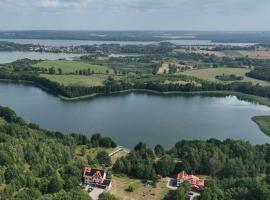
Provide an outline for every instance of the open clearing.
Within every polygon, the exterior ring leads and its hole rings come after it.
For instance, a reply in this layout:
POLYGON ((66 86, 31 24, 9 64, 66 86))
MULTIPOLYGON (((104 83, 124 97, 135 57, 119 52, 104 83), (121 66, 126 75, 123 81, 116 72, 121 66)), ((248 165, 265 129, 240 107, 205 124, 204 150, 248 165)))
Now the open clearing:
POLYGON ((95 74, 96 73, 100 73, 105 74, 109 71, 110 74, 113 74, 113 70, 111 68, 104 66, 98 65, 94 65, 89 63, 77 61, 70 61, 62 60, 59 60, 55 61, 43 61, 33 65, 35 67, 45 68, 48 69, 55 66, 56 72, 58 68, 61 68, 64 74, 65 73, 74 73, 77 71, 82 70, 86 70, 90 69, 92 73, 93 70, 95 74))
POLYGON ((144 186, 144 185, 140 180, 134 179, 129 178, 125 176, 113 176, 112 179, 112 183, 113 185, 111 191, 110 189, 110 193, 114 194, 115 196, 120 198, 121 196, 121 200, 139 200, 143 199, 148 200, 159 200, 164 198, 164 197, 167 193, 169 189, 166 186, 167 182, 166 178, 162 179, 157 183, 157 187, 155 188, 154 188, 150 185, 144 186), (132 192, 127 192, 126 190, 130 184, 131 185, 136 189, 132 192))
POLYGON ((105 75, 96 75, 98 74, 88 76, 76 75, 57 75, 41 74, 41 76, 50 80, 54 82, 57 82, 65 86, 84 86, 88 87, 95 86, 103 86, 103 82, 109 77, 105 75))
POLYGON ((177 64, 179 63, 163 63, 159 68, 157 74, 169 74, 170 70, 170 65, 174 67, 176 71, 176 73, 178 73, 182 71, 184 71, 188 69, 193 69, 193 67, 192 66, 177 64))
POLYGON ((264 133, 270 136, 270 116, 255 116, 257 117, 253 117, 252 119, 256 124, 257 122, 257 124, 264 133))
POLYGON ((262 59, 270 59, 270 50, 259 50, 255 51, 239 51, 239 54, 240 52, 243 56, 247 56, 251 58, 262 59))
POLYGON ((0 116, 0 126, 5 124, 7 122, 2 118, 0 116))
POLYGON ((242 82, 251 82, 254 84, 259 84, 265 86, 270 84, 269 82, 247 77, 245 74, 250 71, 250 69, 244 68, 208 68, 206 69, 201 69, 191 70, 181 73, 189 76, 193 76, 201 79, 210 81, 226 83, 230 83, 230 81, 222 81, 215 78, 217 77, 215 76, 224 74, 227 75, 233 74, 237 76, 242 76, 243 78, 242 82))

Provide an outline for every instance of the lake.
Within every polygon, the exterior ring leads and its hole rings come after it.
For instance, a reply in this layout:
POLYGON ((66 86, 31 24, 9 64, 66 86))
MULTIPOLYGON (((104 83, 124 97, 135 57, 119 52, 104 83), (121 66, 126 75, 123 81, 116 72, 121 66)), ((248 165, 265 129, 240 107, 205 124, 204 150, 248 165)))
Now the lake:
POLYGON ((39 59, 46 60, 53 60, 64 59, 71 60, 74 58, 82 56, 82 54, 73 54, 61 53, 57 53, 33 52, 20 52, 16 51, 8 52, 1 52, 0 50, 0 64, 13 62, 19 59, 30 58, 28 59, 39 60, 39 59))
POLYGON ((34 86, 10 83, 0 82, 0 105, 8 106, 16 111, 18 115, 22 116, 28 120, 50 130, 65 132, 79 132, 89 136, 94 133, 102 133, 102 135, 111 137, 120 145, 128 147, 132 147, 141 140, 152 147, 156 144, 160 143, 166 147, 170 147, 179 140, 186 139, 190 140, 215 138, 223 140, 227 138, 247 140, 255 144, 270 143, 270 138, 261 132, 257 126, 251 119, 252 116, 261 115, 270 115, 270 108, 262 105, 242 101, 233 96, 223 97, 191 96, 172 95, 168 96, 162 96, 139 93, 133 93, 108 96, 73 102, 63 101, 56 97, 49 94, 34 86))
MULTIPOLYGON (((112 44, 129 45, 142 45, 157 44, 160 42, 152 41, 99 41, 79 40, 59 40, 39 39, 0 39, 0 41, 5 41, 17 43, 22 44, 37 44, 47 46, 70 46, 91 45, 112 44)), ((220 45, 243 46, 255 45, 253 44, 255 43, 216 43, 209 40, 166 40, 161 42, 169 42, 178 45, 215 45, 213 44, 220 45)))

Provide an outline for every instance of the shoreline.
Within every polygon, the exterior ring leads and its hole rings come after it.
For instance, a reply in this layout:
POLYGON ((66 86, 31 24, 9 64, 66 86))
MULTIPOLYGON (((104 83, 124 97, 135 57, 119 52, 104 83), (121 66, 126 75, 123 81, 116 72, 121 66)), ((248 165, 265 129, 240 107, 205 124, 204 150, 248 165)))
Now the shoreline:
MULTIPOLYGON (((91 99, 98 97, 102 97, 120 94, 126 94, 134 92, 137 93, 141 93, 157 95, 162 96, 176 95, 191 96, 195 95, 216 96, 235 96, 241 100, 244 100, 250 102, 259 104, 270 107, 270 99, 265 97, 255 96, 257 95, 251 95, 239 92, 225 90, 215 91, 201 91, 185 92, 181 91, 161 92, 153 90, 141 89, 133 89, 125 90, 114 92, 107 94, 96 93, 88 95, 70 98, 51 92, 51 90, 41 85, 30 81, 18 80, 0 79, 0 82, 6 82, 24 84, 28 84, 37 87, 46 92, 59 98, 60 100, 73 102, 77 101, 91 99)), ((254 116, 250 118, 259 128, 264 134, 270 137, 270 135, 261 124, 260 124, 254 119, 256 119, 266 116, 254 116)), ((270 118, 270 114, 266 117, 270 118)))
POLYGON ((202 91, 190 91, 192 92, 176 91, 162 92, 154 90, 144 89, 131 89, 113 92, 109 93, 110 94, 99 93, 95 93, 83 96, 73 97, 67 97, 51 92, 51 90, 41 85, 31 81, 20 80, 0 79, 0 82, 6 82, 24 84, 29 84, 37 87, 51 94, 56 96, 61 99, 67 101, 75 101, 94 98, 95 97, 104 96, 108 96, 116 94, 122 94, 134 92, 153 94, 164 96, 171 95, 185 95, 189 96, 196 95, 225 95, 225 96, 229 95, 238 97, 248 101, 256 102, 266 106, 270 107, 270 99, 266 97, 264 97, 253 95, 228 90, 224 90, 202 91))
POLYGON ((6 82, 24 84, 29 84, 33 86, 35 86, 59 98, 64 101, 76 101, 90 99, 97 97, 104 96, 108 96, 118 94, 126 94, 134 92, 150 94, 154 94, 162 96, 177 95, 193 96, 194 95, 204 95, 209 96, 213 95, 222 96, 235 96, 241 99, 255 103, 257 103, 270 107, 270 99, 266 97, 264 97, 253 95, 228 90, 224 90, 202 91, 192 91, 190 92, 178 91, 162 92, 154 90, 144 89, 131 89, 113 92, 109 93, 110 94, 99 93, 95 93, 83 96, 73 97, 67 97, 51 92, 51 90, 41 85, 31 81, 20 80, 0 79, 0 82, 6 82))

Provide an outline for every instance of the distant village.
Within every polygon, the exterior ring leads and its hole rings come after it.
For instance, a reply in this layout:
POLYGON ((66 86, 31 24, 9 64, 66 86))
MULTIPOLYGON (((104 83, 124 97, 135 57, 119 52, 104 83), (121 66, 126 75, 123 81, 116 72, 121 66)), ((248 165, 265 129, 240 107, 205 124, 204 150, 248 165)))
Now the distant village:
POLYGON ((43 52, 60 53, 75 53, 82 54, 87 53, 87 50, 85 48, 78 46, 70 46, 66 47, 58 46, 31 46, 30 48, 29 46, 29 51, 39 52, 43 52))

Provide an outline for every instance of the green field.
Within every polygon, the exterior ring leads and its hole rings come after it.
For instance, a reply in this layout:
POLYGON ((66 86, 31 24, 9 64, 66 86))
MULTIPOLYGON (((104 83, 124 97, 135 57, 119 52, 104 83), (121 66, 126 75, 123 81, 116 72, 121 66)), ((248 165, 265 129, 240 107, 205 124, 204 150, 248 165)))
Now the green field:
POLYGON ((41 74, 41 77, 44 77, 54 82, 57 82, 65 86, 84 86, 88 87, 95 86, 102 86, 104 81, 107 79, 107 75, 97 75, 97 74, 89 76, 73 75, 57 75, 41 74))
POLYGON ((110 68, 105 66, 98 65, 94 65, 89 63, 77 61, 55 60, 57 61, 43 61, 33 65, 35 67, 45 68, 48 69, 52 67, 56 68, 56 72, 58 68, 61 68, 64 74, 65 73, 74 73, 77 71, 82 70, 86 70, 91 69, 89 70, 96 72, 94 73, 99 73, 106 74, 108 70, 111 75, 113 72, 114 71, 110 68))
POLYGON ((0 126, 5 124, 7 122, 2 118, 0 116, 0 126))
POLYGON ((227 51, 223 51, 225 55, 225 56, 234 57, 243 57, 243 56, 239 51, 233 50, 225 50, 227 51))
POLYGON ((196 69, 187 71, 182 73, 183 74, 190 76, 196 77, 204 80, 217 82, 230 83, 230 81, 222 81, 217 79, 216 76, 221 75, 228 75, 233 74, 237 76, 242 76, 243 78, 242 82, 251 82, 254 84, 259 84, 263 86, 270 85, 270 83, 265 81, 259 80, 252 78, 247 77, 245 74, 250 71, 249 69, 245 68, 207 68, 205 69, 196 69))
POLYGON ((257 117, 253 117, 252 119, 260 128, 264 133, 270 136, 270 116, 255 116, 257 117))

